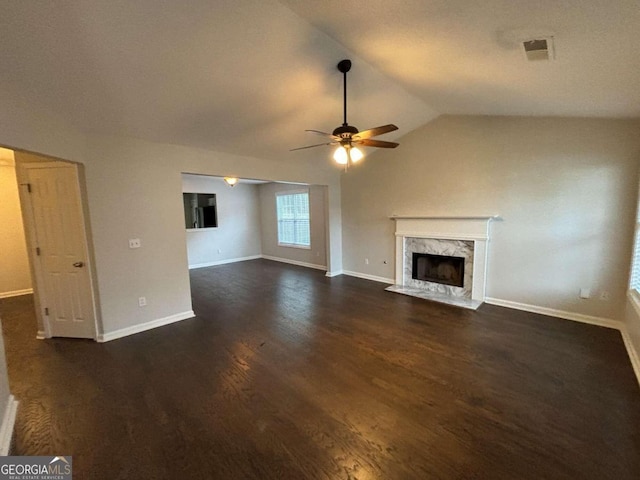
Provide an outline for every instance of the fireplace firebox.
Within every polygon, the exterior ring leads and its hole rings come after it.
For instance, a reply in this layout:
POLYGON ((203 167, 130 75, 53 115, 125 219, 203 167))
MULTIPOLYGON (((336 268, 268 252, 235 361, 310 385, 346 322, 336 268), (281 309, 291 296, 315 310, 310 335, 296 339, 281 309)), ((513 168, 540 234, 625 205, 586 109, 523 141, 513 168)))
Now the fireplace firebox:
POLYGON ((463 287, 464 279, 464 268, 465 258, 459 257, 414 252, 412 255, 412 277, 413 279, 454 286, 459 287, 463 287))

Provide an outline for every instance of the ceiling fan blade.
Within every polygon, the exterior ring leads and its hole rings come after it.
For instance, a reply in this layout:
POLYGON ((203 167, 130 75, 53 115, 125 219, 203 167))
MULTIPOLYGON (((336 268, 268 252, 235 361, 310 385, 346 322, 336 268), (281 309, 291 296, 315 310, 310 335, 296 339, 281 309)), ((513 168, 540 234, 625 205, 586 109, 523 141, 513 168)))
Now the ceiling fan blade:
POLYGON ((332 142, 326 142, 328 143, 324 143, 312 145, 291 149, 288 151, 293 151, 305 149, 312 148, 320 146, 332 145, 334 143, 332 142))
POLYGON ((384 141, 368 139, 361 140, 357 140, 353 142, 365 146, 383 148, 395 148, 400 144, 393 142, 384 141))
POLYGON ((332 134, 316 130, 307 129, 306 132, 314 133, 315 134, 326 136, 334 139, 339 140, 339 137, 337 137, 332 134))
POLYGON ((362 131, 353 136, 356 139, 361 139, 361 140, 384 134, 398 129, 398 127, 392 124, 381 126, 362 131))

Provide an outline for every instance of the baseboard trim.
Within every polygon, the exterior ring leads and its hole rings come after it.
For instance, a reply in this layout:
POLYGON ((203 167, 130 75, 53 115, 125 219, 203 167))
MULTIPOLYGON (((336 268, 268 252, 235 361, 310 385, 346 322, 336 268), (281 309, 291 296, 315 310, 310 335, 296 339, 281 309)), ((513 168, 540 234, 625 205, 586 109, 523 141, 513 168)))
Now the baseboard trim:
POLYGON ((310 263, 287 259, 279 257, 275 257, 266 255, 262 255, 259 258, 285 263, 291 264, 304 267, 320 270, 326 270, 327 267, 323 265, 319 265, 310 263))
POLYGON ((30 289, 25 289, 12 291, 4 292, 0 293, 0 299, 13 297, 31 294, 33 293, 33 288, 28 288, 30 289))
POLYGON ((333 277, 341 275, 344 273, 342 270, 338 270, 333 272, 327 271, 325 276, 328 277, 333 277))
POLYGON ((358 272, 343 270, 343 274, 345 275, 363 279, 374 281, 391 285, 395 283, 394 279, 377 276, 358 272))
POLYGON ((18 405, 18 402, 13 395, 9 395, 7 403, 3 417, 2 424, 0 427, 0 456, 8 456, 10 451, 18 405))
POLYGON ((229 259, 216 261, 197 264, 189 265, 188 269, 195 269, 208 267, 227 264, 245 261, 258 259, 262 258, 262 255, 255 255, 251 256, 229 259))
POLYGON ((191 310, 189 311, 180 313, 158 319, 141 324, 110 332, 103 333, 98 335, 97 342, 103 343, 139 333, 191 318, 195 317, 195 313, 191 310))
POLYGON ((535 313, 593 325, 620 330, 623 326, 622 322, 616 320, 600 317, 592 316, 566 311, 516 302, 494 298, 486 297, 485 303, 535 313))

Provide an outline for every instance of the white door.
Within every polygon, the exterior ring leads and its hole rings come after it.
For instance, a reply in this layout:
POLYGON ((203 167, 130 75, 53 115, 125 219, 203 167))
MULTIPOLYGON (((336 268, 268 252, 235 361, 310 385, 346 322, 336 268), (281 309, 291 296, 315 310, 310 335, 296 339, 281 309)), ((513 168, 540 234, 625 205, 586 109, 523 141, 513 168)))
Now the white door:
POLYGON ((50 337, 96 338, 96 323, 91 276, 77 165, 61 162, 24 164, 28 185, 32 216, 32 222, 36 252, 36 264, 41 282, 39 294, 46 329, 50 337))

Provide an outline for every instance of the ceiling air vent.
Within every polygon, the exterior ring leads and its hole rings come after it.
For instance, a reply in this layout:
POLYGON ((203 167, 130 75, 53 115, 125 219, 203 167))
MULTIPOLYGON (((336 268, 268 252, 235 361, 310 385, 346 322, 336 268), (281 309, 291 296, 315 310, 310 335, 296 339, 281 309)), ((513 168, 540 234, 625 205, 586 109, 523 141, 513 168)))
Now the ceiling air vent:
POLYGON ((554 48, 553 37, 547 37, 545 38, 537 38, 526 40, 522 42, 523 47, 527 60, 534 61, 544 60, 546 61, 554 59, 555 53, 554 48))

